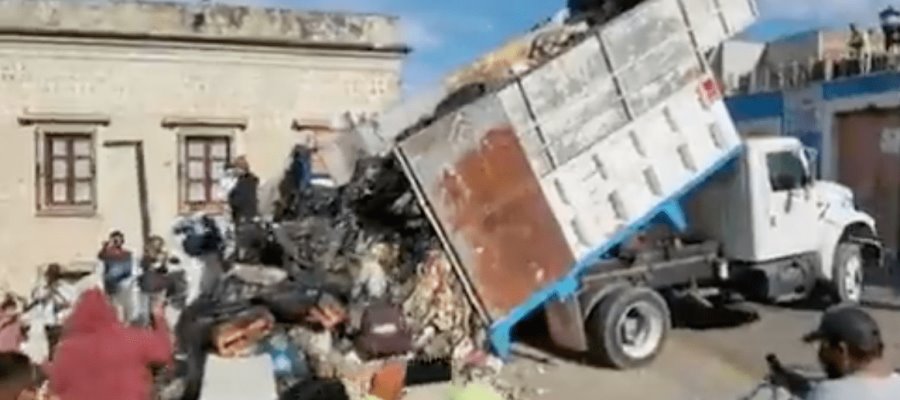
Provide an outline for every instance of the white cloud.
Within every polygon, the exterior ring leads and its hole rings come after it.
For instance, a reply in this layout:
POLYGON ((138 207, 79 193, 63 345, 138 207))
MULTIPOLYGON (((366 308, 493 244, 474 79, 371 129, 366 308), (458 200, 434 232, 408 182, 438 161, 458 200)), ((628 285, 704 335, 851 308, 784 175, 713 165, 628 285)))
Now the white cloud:
POLYGON ((411 16, 401 16, 400 22, 404 40, 415 50, 427 50, 439 48, 444 44, 444 36, 438 30, 434 29, 434 25, 419 17, 411 16))
POLYGON ((878 12, 895 2, 894 0, 759 0, 761 15, 765 18, 789 19, 810 21, 825 25, 833 25, 853 22, 871 24, 877 22, 878 12))

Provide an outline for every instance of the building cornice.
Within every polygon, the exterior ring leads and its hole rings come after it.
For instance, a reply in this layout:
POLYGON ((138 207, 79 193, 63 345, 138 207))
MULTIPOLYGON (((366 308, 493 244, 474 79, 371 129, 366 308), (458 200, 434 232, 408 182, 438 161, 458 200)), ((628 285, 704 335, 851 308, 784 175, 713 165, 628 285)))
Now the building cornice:
POLYGON ((17 37, 24 39, 46 40, 58 43, 73 42, 87 43, 96 42, 116 42, 133 44, 137 42, 149 42, 176 47, 193 47, 207 45, 232 48, 249 47, 277 50, 294 49, 335 52, 354 52, 390 55, 404 55, 411 52, 411 47, 404 45, 376 45, 367 43, 306 41, 293 39, 220 37, 196 36, 183 36, 173 35, 106 32, 67 31, 60 30, 48 31, 31 29, 11 28, 0 27, 0 36, 17 37))
POLYGON ((155 40, 175 42, 313 48, 377 52, 401 53, 410 51, 403 41, 398 18, 385 15, 269 8, 212 3, 185 3, 158 1, 85 1, 59 0, 0 0, 0 32, 19 35, 107 38, 142 41, 155 40))

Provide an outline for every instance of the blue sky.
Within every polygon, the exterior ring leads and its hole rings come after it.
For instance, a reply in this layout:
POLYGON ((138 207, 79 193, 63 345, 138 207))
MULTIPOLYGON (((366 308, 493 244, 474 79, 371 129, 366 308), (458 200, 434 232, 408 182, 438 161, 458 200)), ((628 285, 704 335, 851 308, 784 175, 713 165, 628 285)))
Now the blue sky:
MULTIPOLYGON (((320 9, 388 13, 401 17, 407 41, 415 49, 408 61, 403 78, 408 91, 417 91, 435 82, 443 75, 456 67, 474 59, 480 54, 494 48, 562 8, 566 0, 448 0, 444 1, 426 0, 224 0, 229 2, 303 9, 320 9)), ((894 0, 758 0, 763 17, 760 23, 750 29, 746 36, 762 40, 824 26, 840 27, 852 22, 867 24, 875 23, 877 12, 894 0)))

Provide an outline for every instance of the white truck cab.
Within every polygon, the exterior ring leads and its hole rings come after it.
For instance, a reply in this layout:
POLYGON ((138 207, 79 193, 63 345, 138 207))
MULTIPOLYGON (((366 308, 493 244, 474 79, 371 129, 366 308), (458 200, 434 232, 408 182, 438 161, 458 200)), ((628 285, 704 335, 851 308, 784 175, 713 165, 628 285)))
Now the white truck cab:
POLYGON ((836 183, 817 180, 814 166, 815 152, 803 147, 800 141, 791 137, 754 137, 746 140, 744 154, 715 181, 700 191, 691 203, 690 210, 694 230, 707 238, 721 242, 723 255, 739 276, 752 270, 756 277, 752 285, 763 297, 773 300, 790 300, 810 294, 814 287, 828 287, 838 301, 859 301, 862 293, 864 267, 877 265, 881 259, 881 250, 876 238, 875 222, 871 216, 855 208, 852 191, 836 183))

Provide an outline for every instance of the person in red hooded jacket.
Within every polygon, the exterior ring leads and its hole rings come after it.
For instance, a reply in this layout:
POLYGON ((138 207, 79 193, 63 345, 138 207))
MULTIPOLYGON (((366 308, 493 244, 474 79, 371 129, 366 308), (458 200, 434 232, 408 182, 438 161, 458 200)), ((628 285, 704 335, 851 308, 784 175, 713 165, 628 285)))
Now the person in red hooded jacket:
POLYGON ((62 338, 56 350, 54 359, 47 369, 51 392, 61 400, 147 400, 151 398, 153 383, 150 367, 170 363, 173 356, 173 346, 169 330, 164 317, 162 304, 153 309, 153 329, 128 328, 118 320, 116 312, 102 291, 95 289, 86 292, 78 299, 71 314, 65 324, 62 338))

